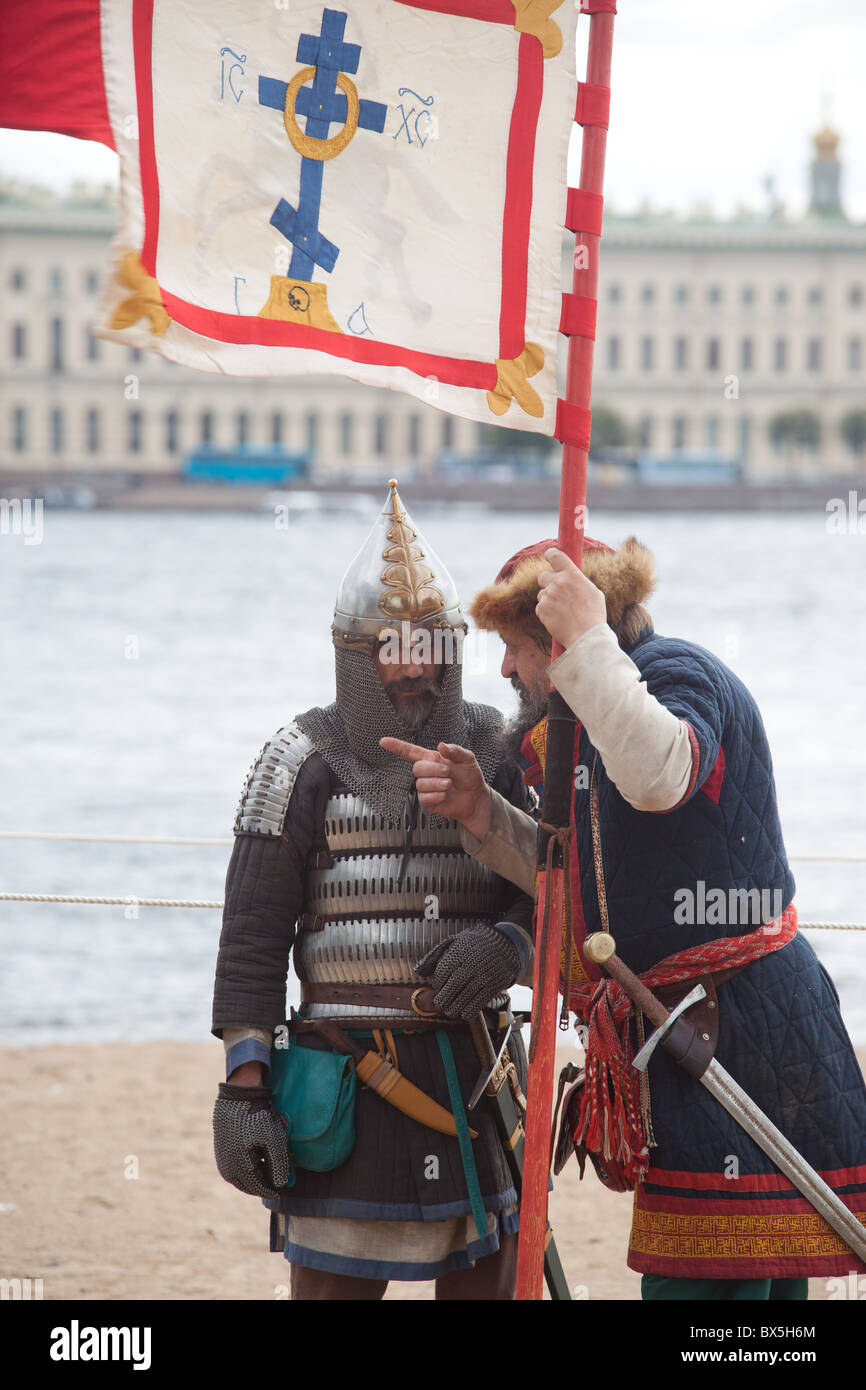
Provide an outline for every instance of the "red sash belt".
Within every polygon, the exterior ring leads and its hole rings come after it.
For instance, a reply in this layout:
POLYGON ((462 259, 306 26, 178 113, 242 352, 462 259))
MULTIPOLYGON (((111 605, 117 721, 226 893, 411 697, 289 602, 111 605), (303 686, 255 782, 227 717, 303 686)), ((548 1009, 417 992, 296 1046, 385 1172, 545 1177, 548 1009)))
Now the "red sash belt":
MULTIPOLYGON (((586 1077, 574 1139, 605 1160, 619 1163, 630 1185, 642 1181, 649 1166, 648 1116, 642 1113, 639 1074, 632 1066, 633 1056, 629 1022, 635 1011, 631 999, 612 978, 573 985, 569 995, 570 1008, 589 1025, 586 1046, 586 1077)), ((675 953, 640 975, 641 981, 651 989, 692 979, 714 971, 745 965, 788 944, 797 932, 797 913, 792 903, 782 915, 745 936, 722 938, 675 953)))

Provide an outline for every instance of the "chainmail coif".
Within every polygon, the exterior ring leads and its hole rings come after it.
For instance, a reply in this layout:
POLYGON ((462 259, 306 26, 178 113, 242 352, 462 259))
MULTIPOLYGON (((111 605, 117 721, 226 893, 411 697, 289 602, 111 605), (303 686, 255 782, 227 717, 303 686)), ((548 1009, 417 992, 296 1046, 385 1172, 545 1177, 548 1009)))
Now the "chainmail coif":
MULTIPOLYGON (((407 798, 415 783, 411 763, 379 747, 379 738, 388 735, 434 750, 439 742, 458 744, 474 752, 486 780, 492 782, 501 758, 502 714, 492 707, 462 700, 462 667, 459 661, 446 665, 437 699, 424 726, 408 728, 389 698, 378 675, 371 652, 337 647, 335 653, 337 699, 330 707, 310 709, 295 720, 329 766, 353 793, 363 797, 376 811, 400 823, 407 798)), ((445 817, 433 816, 432 824, 445 825, 445 817)))

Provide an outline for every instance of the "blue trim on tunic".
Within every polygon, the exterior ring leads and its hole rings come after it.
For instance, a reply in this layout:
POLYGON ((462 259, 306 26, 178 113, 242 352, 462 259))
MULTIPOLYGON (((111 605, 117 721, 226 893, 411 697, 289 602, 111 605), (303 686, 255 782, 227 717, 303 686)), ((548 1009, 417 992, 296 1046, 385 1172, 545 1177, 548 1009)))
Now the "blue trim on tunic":
POLYGON ((267 1078, 270 1074, 270 1051, 261 1040, 254 1038, 246 1038, 233 1045, 226 1053, 226 1081, 237 1067, 249 1061, 257 1061, 262 1063, 266 1070, 267 1078))
MULTIPOLYGON (((433 1222, 471 1214, 471 1205, 468 1197, 447 1203, 423 1206, 419 1203, 375 1203, 343 1198, 305 1198, 293 1197, 288 1190, 281 1203, 276 1200, 271 1207, 271 1199, 263 1199, 270 1210, 281 1210, 288 1216, 325 1217, 338 1217, 362 1220, 413 1221, 433 1222)), ((519 1201, 517 1191, 512 1187, 503 1192, 482 1196, 485 1211, 497 1213, 519 1201)))

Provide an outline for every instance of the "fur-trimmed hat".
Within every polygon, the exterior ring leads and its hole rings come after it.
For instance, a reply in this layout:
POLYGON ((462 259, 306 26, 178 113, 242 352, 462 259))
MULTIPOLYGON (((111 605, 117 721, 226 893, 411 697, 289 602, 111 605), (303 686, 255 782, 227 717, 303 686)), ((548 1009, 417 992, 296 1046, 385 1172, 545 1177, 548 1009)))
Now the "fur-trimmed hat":
MULTIPOLYGON (((652 553, 632 535, 616 551, 602 542, 584 537, 581 571, 606 595, 607 620, 623 647, 634 644, 642 629, 652 621, 642 605, 655 588, 655 568, 652 553)), ((535 613, 539 590, 538 575, 550 567, 544 556, 545 551, 559 542, 548 538, 524 548, 506 561, 493 583, 477 593, 468 611, 479 628, 498 632, 505 642, 528 635, 543 645, 549 644, 549 635, 535 613)))

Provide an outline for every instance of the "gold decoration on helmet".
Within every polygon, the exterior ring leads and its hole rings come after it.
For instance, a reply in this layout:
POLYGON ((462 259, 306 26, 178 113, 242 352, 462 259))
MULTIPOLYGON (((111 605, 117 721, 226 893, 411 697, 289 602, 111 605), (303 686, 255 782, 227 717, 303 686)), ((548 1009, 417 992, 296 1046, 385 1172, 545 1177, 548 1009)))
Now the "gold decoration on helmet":
POLYGON ((445 605, 444 595, 434 582, 434 571, 424 562, 424 551, 417 542, 417 533, 409 523, 396 491, 396 480, 388 482, 391 489, 390 505, 392 523, 387 533, 387 543, 382 558, 389 563, 380 577, 388 590, 379 598, 379 607, 386 616, 396 621, 422 622, 440 612, 445 605))

